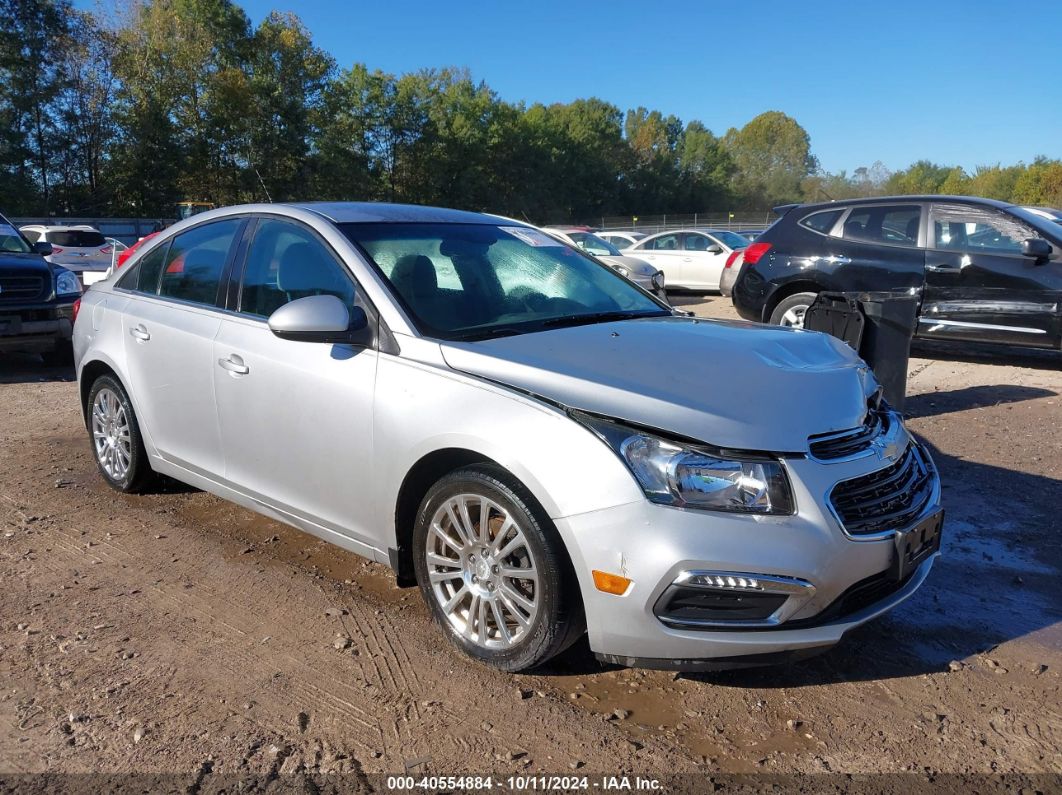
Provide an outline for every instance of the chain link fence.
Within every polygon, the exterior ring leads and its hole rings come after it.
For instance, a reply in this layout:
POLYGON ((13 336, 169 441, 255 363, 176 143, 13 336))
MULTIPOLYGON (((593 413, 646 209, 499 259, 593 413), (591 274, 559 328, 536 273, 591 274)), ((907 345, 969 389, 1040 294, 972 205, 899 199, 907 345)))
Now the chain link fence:
POLYGON ((674 229, 689 228, 708 228, 732 230, 753 229, 762 229, 774 222, 778 216, 771 210, 722 213, 665 214, 641 216, 603 216, 596 218, 584 219, 583 223, 601 231, 636 231, 648 234, 674 229))

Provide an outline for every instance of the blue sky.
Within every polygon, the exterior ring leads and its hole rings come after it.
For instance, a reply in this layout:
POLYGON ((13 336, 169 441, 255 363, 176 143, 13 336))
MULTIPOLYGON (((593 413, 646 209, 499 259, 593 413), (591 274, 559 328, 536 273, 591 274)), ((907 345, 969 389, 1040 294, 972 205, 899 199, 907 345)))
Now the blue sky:
POLYGON ((552 0, 523 3, 449 0, 247 0, 241 3, 256 24, 272 9, 295 11, 342 68, 359 61, 395 74, 432 66, 466 66, 507 100, 549 103, 596 95, 625 109, 642 105, 688 120, 698 118, 719 135, 769 109, 781 110, 796 118, 809 132, 814 152, 828 171, 850 170, 879 160, 894 170, 922 158, 965 167, 1032 160, 1038 154, 1062 158, 1062 64, 1057 38, 1062 27, 1062 0, 888 0, 716 1, 657 3, 622 0, 597 4, 552 0))

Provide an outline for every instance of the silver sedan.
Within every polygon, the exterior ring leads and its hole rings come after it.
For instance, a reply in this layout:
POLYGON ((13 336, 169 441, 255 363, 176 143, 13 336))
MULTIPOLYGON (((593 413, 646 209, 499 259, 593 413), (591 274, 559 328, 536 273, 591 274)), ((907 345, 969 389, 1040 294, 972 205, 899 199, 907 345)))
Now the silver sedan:
POLYGON ((505 670, 527 670, 559 653, 586 632, 596 655, 621 664, 689 668, 745 666, 822 651, 854 628, 908 598, 926 578, 940 545, 940 488, 932 460, 880 398, 875 378, 848 347, 824 334, 703 320, 679 315, 596 260, 533 227, 487 215, 431 208, 366 204, 247 205, 211 211, 180 222, 148 242, 124 268, 91 288, 80 302, 73 341, 88 437, 103 479, 123 493, 149 489, 158 474, 176 478, 394 568, 398 585, 418 585, 444 635, 470 656, 505 670))

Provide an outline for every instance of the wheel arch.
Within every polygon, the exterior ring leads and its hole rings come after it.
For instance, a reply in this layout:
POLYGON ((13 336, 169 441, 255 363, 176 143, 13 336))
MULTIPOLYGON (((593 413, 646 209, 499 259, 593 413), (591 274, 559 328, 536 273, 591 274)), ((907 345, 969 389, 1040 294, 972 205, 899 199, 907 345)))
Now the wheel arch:
POLYGON ((814 280, 802 279, 786 283, 774 291, 764 305, 761 320, 765 323, 769 323, 772 314, 780 302, 793 295, 803 292, 819 293, 827 288, 814 280))
POLYGON ((103 360, 95 359, 84 364, 81 369, 79 381, 79 394, 83 417, 87 425, 88 419, 88 398, 93 384, 101 376, 108 375, 114 378, 122 387, 128 396, 129 391, 125 384, 112 366, 103 360))
POLYGON ((396 575, 397 584, 401 587, 414 587, 416 583, 413 566, 412 539, 415 521, 420 505, 431 486, 446 475, 459 469, 477 464, 491 464, 504 468, 500 463, 480 452, 465 448, 448 447, 435 450, 422 456, 408 471, 399 488, 394 511, 395 539, 396 547, 388 550, 390 564, 396 575))

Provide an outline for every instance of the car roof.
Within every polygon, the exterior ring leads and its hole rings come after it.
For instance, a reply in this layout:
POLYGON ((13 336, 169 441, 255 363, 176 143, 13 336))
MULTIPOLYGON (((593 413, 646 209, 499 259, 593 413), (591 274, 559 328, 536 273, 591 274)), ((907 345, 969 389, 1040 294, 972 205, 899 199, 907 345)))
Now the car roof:
POLYGON ((33 229, 31 230, 54 231, 89 231, 98 232, 99 230, 94 227, 85 224, 75 225, 57 225, 32 224, 20 226, 20 230, 33 229))
POLYGON ((645 240, 667 234, 695 233, 708 234, 721 234, 731 230, 721 230, 709 228, 690 227, 684 228, 665 230, 651 234, 645 238, 645 240))
POLYGON ((920 202, 947 202, 988 206, 1000 209, 1014 207, 1013 203, 979 197, 951 195, 939 195, 924 194, 920 195, 901 195, 868 197, 802 204, 782 205, 775 209, 787 214, 793 209, 798 208, 802 210, 840 208, 857 205, 872 204, 920 202))
POLYGON ((321 216, 335 223, 448 223, 471 224, 497 224, 500 219, 496 216, 467 211, 427 206, 387 203, 363 202, 305 202, 303 203, 289 203, 284 206, 305 210, 321 216))

